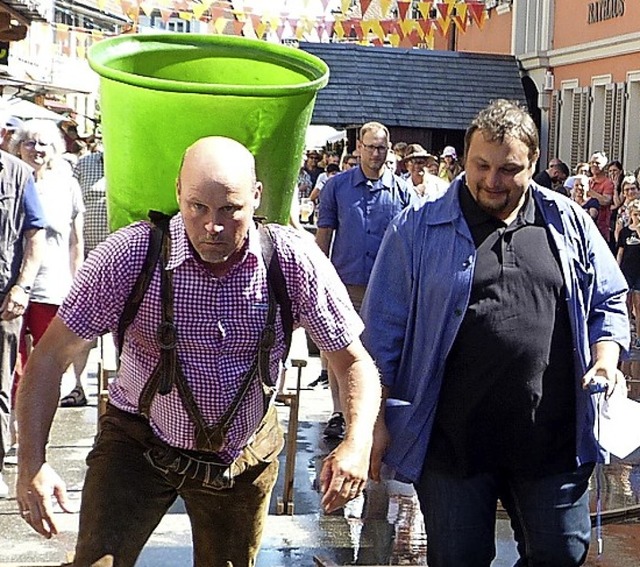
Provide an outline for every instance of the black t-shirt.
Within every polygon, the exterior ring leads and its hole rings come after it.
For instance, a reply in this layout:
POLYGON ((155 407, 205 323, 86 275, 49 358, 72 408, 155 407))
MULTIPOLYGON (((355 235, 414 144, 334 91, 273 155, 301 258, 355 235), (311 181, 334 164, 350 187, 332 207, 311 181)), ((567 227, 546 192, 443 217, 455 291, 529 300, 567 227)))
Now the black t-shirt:
POLYGON ((627 226, 621 229, 618 241, 618 248, 623 248, 623 252, 621 262, 621 270, 625 276, 628 284, 632 285, 640 279, 640 234, 627 226))
POLYGON ((465 187, 460 194, 461 207, 477 248, 477 256, 469 305, 447 360, 426 466, 464 476, 491 471, 508 471, 532 477, 575 469, 575 381, 572 355, 573 345, 565 289, 557 252, 541 215, 530 192, 521 211, 510 226, 481 210, 465 187))

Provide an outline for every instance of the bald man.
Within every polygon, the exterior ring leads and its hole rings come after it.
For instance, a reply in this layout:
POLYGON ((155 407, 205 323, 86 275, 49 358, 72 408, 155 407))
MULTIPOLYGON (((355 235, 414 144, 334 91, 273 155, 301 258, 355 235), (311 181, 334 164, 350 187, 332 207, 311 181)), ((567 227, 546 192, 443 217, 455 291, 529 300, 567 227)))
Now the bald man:
MULTIPOLYGON (((286 341, 279 316, 275 321, 276 339, 267 359, 267 378, 255 370, 259 344, 268 321, 269 296, 259 230, 252 218, 261 198, 262 186, 256 179, 253 157, 244 146, 227 138, 211 137, 199 140, 186 151, 177 180, 179 213, 169 221, 170 248, 165 265, 173 280, 172 309, 177 335, 175 364, 163 367, 157 335, 167 301, 161 301, 161 265, 156 267, 139 312, 124 334, 118 375, 110 387, 108 408, 100 423, 100 433, 88 457, 74 566, 107 565, 133 566, 148 537, 178 496, 183 499, 192 524, 194 566, 254 566, 278 465, 277 456, 283 441, 269 394, 265 397, 265 386, 275 386, 286 341), (168 393, 157 385, 168 372, 171 379, 168 393)), ((20 442, 17 500, 23 518, 40 534, 50 537, 59 531, 51 506, 52 495, 64 510, 68 509, 64 483, 47 462, 45 447, 57 403, 61 374, 73 358, 101 333, 117 330, 119 319, 145 259, 151 227, 147 222, 138 222, 116 232, 94 250, 84 265, 71 292, 28 362, 18 402, 20 442)), ((380 396, 379 375, 359 339, 363 326, 333 268, 318 248, 293 229, 271 225, 271 236, 290 297, 294 326, 303 326, 328 356, 344 387, 348 429, 344 442, 326 458, 320 478, 324 509, 332 511, 362 492, 368 474, 372 432, 380 396)))

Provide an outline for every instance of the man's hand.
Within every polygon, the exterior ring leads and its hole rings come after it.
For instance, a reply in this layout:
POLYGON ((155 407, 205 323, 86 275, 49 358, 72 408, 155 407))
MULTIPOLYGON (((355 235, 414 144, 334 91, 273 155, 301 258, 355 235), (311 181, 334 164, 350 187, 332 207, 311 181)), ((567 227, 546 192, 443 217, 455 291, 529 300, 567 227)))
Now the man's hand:
POLYGON ((64 512, 70 513, 65 484, 59 476, 48 464, 44 463, 33 477, 20 470, 16 487, 16 498, 22 518, 36 531, 48 539, 54 535, 58 534, 58 528, 56 524, 52 508, 52 495, 64 512))
POLYGON ((588 389, 595 384, 602 384, 606 389, 605 397, 608 398, 612 395, 618 384, 626 388, 625 378, 621 371, 617 368, 620 349, 617 343, 610 341, 600 341, 591 346, 592 352, 593 364, 583 377, 582 384, 583 389, 588 389))
POLYGON ((29 295, 20 287, 15 285, 10 288, 0 307, 0 318, 3 320, 13 320, 23 315, 28 304, 29 300, 29 295))
POLYGON ((320 475, 321 491, 323 495, 321 503, 325 512, 330 513, 342 507, 346 503, 360 495, 365 487, 369 465, 369 458, 370 448, 368 444, 364 447, 358 447, 346 439, 339 446, 326 457, 320 475))

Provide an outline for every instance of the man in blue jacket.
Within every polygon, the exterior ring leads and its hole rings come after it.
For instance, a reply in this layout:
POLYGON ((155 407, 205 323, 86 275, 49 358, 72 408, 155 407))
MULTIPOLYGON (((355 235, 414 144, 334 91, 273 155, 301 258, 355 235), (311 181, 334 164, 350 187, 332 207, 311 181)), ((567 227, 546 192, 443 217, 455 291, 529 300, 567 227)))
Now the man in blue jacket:
POLYGON ((371 276, 362 312, 366 325, 364 341, 381 371, 387 399, 379 418, 372 462, 373 477, 378 477, 381 456, 400 478, 413 482, 426 520, 429 566, 489 566, 495 555, 495 504, 499 499, 510 516, 523 565, 581 565, 586 559, 590 537, 588 481, 600 453, 593 431, 594 405, 587 386, 595 379, 606 382, 609 394, 616 387, 618 355, 629 343, 629 330, 625 305, 626 284, 615 261, 591 219, 572 202, 531 182, 539 152, 538 133, 531 117, 517 105, 499 99, 476 116, 465 136, 465 175, 457 179, 441 199, 405 210, 388 227, 371 276))

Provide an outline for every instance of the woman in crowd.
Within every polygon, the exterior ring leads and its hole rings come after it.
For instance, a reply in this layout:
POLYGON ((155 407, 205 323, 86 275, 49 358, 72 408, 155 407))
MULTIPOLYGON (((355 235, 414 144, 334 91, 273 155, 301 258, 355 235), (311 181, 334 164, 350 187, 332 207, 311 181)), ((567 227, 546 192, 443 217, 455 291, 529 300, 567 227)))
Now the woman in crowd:
POLYGON ((628 205, 628 210, 630 218, 629 224, 621 229, 618 242, 617 260, 626 279, 630 291, 628 295, 631 304, 629 312, 635 314, 635 338, 632 344, 634 348, 640 348, 640 200, 636 199, 628 205))
POLYGON ((621 187, 622 200, 618 210, 616 223, 614 231, 615 242, 618 243, 618 241, 621 229, 629 225, 631 219, 630 218, 629 205, 640 197, 640 187, 637 181, 633 175, 628 175, 622 178, 621 187))
POLYGON ((597 219, 600 205, 597 199, 588 197, 589 181, 587 175, 577 175, 569 177, 565 182, 564 186, 569 192, 571 199, 580 205, 591 217, 595 221, 597 219))
MULTIPOLYGON (((30 293, 30 301, 24 315, 20 352, 20 361, 16 374, 14 389, 17 385, 28 356, 27 333, 35 346, 56 314, 58 308, 70 289, 72 281, 84 258, 83 239, 83 220, 84 208, 80 188, 68 163, 61 157, 65 150, 63 138, 55 123, 49 120, 32 120, 25 123, 22 129, 17 132, 14 141, 17 155, 33 168, 36 187, 46 219, 46 250, 43 256, 43 261, 30 293)), ((81 381, 81 374, 84 364, 76 370, 76 387, 60 401, 63 406, 85 406, 87 401, 81 381)))

